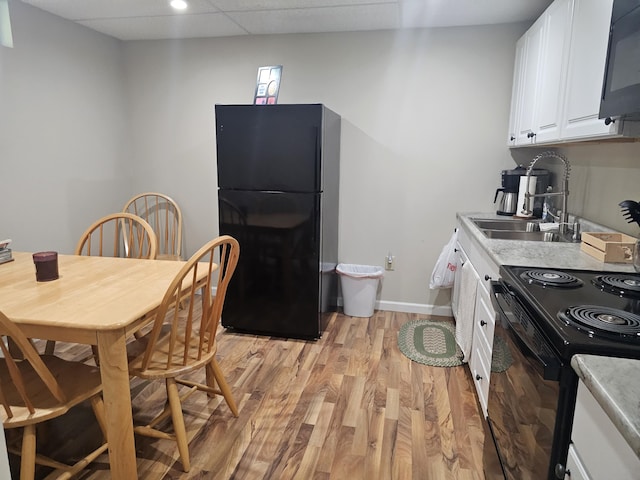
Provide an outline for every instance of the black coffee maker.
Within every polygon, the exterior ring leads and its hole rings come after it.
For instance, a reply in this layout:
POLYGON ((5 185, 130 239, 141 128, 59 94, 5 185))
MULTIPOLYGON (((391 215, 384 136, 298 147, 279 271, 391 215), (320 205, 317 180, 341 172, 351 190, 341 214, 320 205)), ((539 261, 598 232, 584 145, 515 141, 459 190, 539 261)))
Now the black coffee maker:
POLYGON ((526 174, 526 168, 522 166, 519 166, 511 170, 502 170, 501 175, 501 188, 496 189, 494 200, 494 204, 498 199, 498 194, 502 191, 502 196, 498 204, 498 208, 496 212, 498 215, 511 216, 515 214, 517 210, 517 203, 519 187, 520 177, 526 174))
MULTIPOLYGON (((498 201, 498 194, 502 191, 502 196, 498 203, 498 208, 496 212, 498 215, 511 216, 516 214, 518 207, 517 203, 519 190, 520 178, 527 174, 527 168, 521 165, 514 169, 501 171, 501 187, 496 190, 494 202, 498 201)), ((534 168, 530 175, 536 177, 536 193, 545 193, 549 184, 549 172, 544 169, 536 169, 534 168)), ((542 206, 543 202, 540 197, 536 197, 533 203, 533 217, 540 218, 542 213, 542 206)))

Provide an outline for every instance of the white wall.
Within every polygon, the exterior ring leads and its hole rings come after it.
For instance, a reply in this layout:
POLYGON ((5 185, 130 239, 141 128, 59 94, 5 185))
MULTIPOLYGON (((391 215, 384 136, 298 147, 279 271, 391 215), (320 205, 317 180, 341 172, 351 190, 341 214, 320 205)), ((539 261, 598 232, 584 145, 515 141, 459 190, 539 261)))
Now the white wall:
POLYGON ((505 143, 509 108, 515 40, 524 32, 524 25, 417 30, 402 33, 376 32, 224 38, 177 41, 146 41, 125 43, 126 74, 132 121, 134 182, 136 190, 159 189, 177 198, 184 210, 187 233, 186 246, 189 253, 217 232, 217 208, 214 104, 252 103, 258 65, 283 64, 279 103, 324 103, 342 116, 340 227, 340 262, 381 265, 388 252, 396 256, 396 271, 386 273, 381 297, 383 301, 424 304, 448 303, 448 291, 436 299, 437 292, 429 291, 428 280, 439 251, 453 231, 456 210, 493 210, 493 193, 499 185, 499 170, 514 166, 505 143))
POLYGON ((602 224, 636 237, 640 237, 640 228, 637 223, 627 223, 618 204, 623 200, 631 200, 640 201, 640 143, 604 143, 589 145, 572 145, 559 150, 567 156, 571 164, 569 206, 568 210, 602 224))
POLYGON ((120 42, 13 0, 9 3, 15 48, 0 47, 0 189, 2 201, 0 212, 0 238, 13 238, 13 249, 26 251, 57 250, 63 253, 72 253, 78 238, 87 226, 98 217, 121 208, 130 191, 127 169, 128 159, 128 114, 123 96, 124 77, 120 42))

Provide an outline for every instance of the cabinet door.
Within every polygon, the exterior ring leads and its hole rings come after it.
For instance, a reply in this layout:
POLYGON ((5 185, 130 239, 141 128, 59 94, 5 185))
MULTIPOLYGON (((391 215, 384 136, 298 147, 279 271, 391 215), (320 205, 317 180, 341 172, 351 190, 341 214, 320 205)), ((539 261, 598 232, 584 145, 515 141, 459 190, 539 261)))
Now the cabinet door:
POLYGON ((572 443, 569 448, 568 456, 567 460, 566 469, 565 480, 590 480, 590 478, 586 471, 584 466, 578 454, 575 449, 572 443))
POLYGON ((575 408, 572 436, 573 445, 589 478, 600 479, 631 480, 637 480, 640 469, 640 460, 633 450, 588 389, 583 382, 579 382, 577 397, 575 408))
POLYGON ((525 34, 524 38, 522 66, 521 84, 518 88, 519 94, 518 105, 519 103, 516 139, 516 145, 525 145, 533 143, 534 131, 536 120, 536 109, 538 94, 538 88, 545 21, 544 15, 539 18, 525 34))
POLYGON ((469 260, 465 252, 462 248, 459 242, 456 245, 456 267, 454 279, 454 283, 452 289, 451 299, 452 311, 454 318, 458 319, 458 310, 460 295, 461 276, 462 268, 463 264, 469 260))
POLYGON ((516 50, 514 66, 514 72, 512 88, 511 105, 509 123, 509 128, 507 142, 507 146, 516 146, 517 134, 519 125, 519 121, 523 82, 524 56, 525 56, 526 34, 520 38, 516 44, 516 50))
POLYGON ((535 117, 535 123, 533 131, 535 144, 556 141, 560 138, 560 130, 562 110, 566 81, 566 67, 570 34, 570 28, 573 9, 573 0, 556 0, 544 13, 545 24, 543 28, 542 59, 540 66, 540 70, 535 117))
POLYGON ((566 97, 561 135, 564 140, 569 140, 616 135, 620 122, 605 125, 604 120, 598 119, 605 65, 613 0, 575 0, 568 65, 566 97))
POLYGON ((483 284, 480 282, 477 288, 474 321, 472 351, 469 365, 478 397, 484 416, 487 417, 487 407, 490 378, 492 353, 495 322, 495 315, 490 303, 490 293, 485 289, 483 284))
POLYGON ((569 49, 570 29, 574 0, 556 0, 545 11, 519 41, 516 46, 516 59, 512 97, 512 116, 515 120, 510 120, 510 126, 517 134, 509 134, 508 145, 526 145, 558 141, 560 137, 562 110, 566 80, 566 65, 569 49))

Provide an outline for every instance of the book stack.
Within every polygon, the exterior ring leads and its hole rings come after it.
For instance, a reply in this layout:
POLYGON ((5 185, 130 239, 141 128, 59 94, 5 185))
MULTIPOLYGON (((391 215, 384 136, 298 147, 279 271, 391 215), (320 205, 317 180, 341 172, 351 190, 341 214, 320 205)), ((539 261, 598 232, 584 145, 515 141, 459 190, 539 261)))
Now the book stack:
POLYGON ((13 260, 12 256, 12 252, 9 246, 12 240, 8 239, 0 242, 0 264, 12 261, 13 260))

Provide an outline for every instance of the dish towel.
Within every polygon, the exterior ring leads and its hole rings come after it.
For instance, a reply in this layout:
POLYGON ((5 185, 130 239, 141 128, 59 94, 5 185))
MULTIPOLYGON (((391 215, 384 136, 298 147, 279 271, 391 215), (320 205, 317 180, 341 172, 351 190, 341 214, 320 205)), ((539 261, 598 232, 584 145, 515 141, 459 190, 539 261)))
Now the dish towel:
POLYGON ((458 310, 458 314, 456 320, 456 330, 455 338, 463 353, 463 362, 468 362, 470 357, 473 334, 474 319, 476 295, 477 276, 470 262, 466 261, 463 265, 461 270, 459 291, 458 310))

